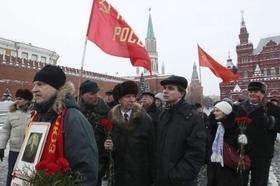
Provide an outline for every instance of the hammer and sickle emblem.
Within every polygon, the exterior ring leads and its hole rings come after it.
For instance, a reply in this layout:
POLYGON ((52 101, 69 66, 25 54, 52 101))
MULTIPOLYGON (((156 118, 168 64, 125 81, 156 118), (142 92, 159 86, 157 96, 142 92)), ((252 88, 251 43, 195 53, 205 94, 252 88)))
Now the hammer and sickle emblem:
POLYGON ((99 3, 101 5, 99 9, 101 9, 99 10, 106 14, 109 14, 110 12, 111 5, 106 2, 106 0, 100 0, 99 3))

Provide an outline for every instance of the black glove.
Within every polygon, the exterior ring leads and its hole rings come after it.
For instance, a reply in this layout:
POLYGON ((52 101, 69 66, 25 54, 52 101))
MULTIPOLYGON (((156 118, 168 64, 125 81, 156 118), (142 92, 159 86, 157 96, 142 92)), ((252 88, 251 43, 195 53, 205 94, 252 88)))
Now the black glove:
POLYGON ((4 155, 4 149, 0 149, 0 160, 3 161, 4 155))

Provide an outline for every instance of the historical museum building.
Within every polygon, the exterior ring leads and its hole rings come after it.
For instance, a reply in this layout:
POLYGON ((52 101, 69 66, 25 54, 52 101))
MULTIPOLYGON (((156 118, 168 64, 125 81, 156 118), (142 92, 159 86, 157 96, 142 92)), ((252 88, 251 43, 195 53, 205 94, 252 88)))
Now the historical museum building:
MULTIPOLYGON (((259 81, 264 83, 267 87, 267 93, 266 97, 269 99, 273 98, 277 98, 279 101, 280 95, 280 35, 271 37, 262 38, 255 49, 253 45, 249 40, 249 34, 247 30, 243 16, 242 17, 241 26, 240 30, 239 39, 240 43, 236 46, 237 58, 237 64, 238 72, 240 75, 240 80, 227 83, 220 83, 221 98, 229 97, 235 100, 242 99, 246 98, 247 94, 247 86, 249 82, 254 81, 259 81)), ((228 68, 234 68, 232 61, 228 58, 227 65, 228 68)))

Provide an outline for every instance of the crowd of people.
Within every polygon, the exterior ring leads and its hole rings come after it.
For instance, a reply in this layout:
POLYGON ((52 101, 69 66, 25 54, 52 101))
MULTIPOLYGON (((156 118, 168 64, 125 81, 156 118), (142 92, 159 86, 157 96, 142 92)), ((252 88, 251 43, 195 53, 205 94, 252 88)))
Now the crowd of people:
POLYGON ((159 99, 151 92, 144 92, 139 95, 138 85, 133 81, 125 81, 117 85, 111 90, 107 90, 104 98, 100 97, 98 93, 102 87, 92 80, 86 80, 79 86, 79 97, 74 97, 75 89, 72 83, 66 80, 65 74, 59 66, 47 65, 35 74, 33 81, 33 90, 19 89, 16 93, 16 101, 11 107, 7 121, 0 131, 0 157, 2 162, 8 140, 10 140, 7 185, 11 184, 13 169, 27 130, 31 122, 51 122, 49 133, 42 150, 42 156, 36 166, 36 170, 42 170, 48 173, 52 170, 51 165, 56 167, 54 174, 58 172, 66 173, 65 165, 69 166, 69 170, 80 175, 82 179, 75 180, 75 185, 101 186, 103 179, 108 178, 108 186, 196 186, 198 174, 202 166, 207 165, 207 186, 214 186, 267 186, 269 169, 273 155, 274 145, 277 133, 280 132, 280 110, 277 99, 265 101, 266 86, 260 82, 250 82, 248 86, 248 99, 238 102, 234 102, 228 98, 215 103, 209 117, 204 112, 201 104, 190 105, 185 98, 188 81, 183 77, 173 75, 161 81, 163 99, 159 99), (105 120, 108 126, 103 125, 105 120))

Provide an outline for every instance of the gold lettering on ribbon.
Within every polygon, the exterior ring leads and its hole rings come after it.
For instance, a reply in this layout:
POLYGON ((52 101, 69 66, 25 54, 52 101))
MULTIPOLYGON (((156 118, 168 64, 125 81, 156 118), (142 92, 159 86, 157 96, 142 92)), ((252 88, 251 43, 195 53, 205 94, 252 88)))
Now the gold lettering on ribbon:
POLYGON ((100 7, 99 6, 100 11, 101 11, 106 14, 110 14, 111 5, 110 4, 105 1, 107 0, 101 0, 99 1, 100 7))
POLYGON ((52 132, 50 138, 51 138, 50 140, 50 144, 48 149, 49 151, 49 153, 55 153, 56 149, 56 143, 58 136, 58 131, 60 124, 61 123, 57 121, 61 121, 60 120, 61 115, 59 115, 57 120, 56 121, 54 126, 52 130, 52 132))

